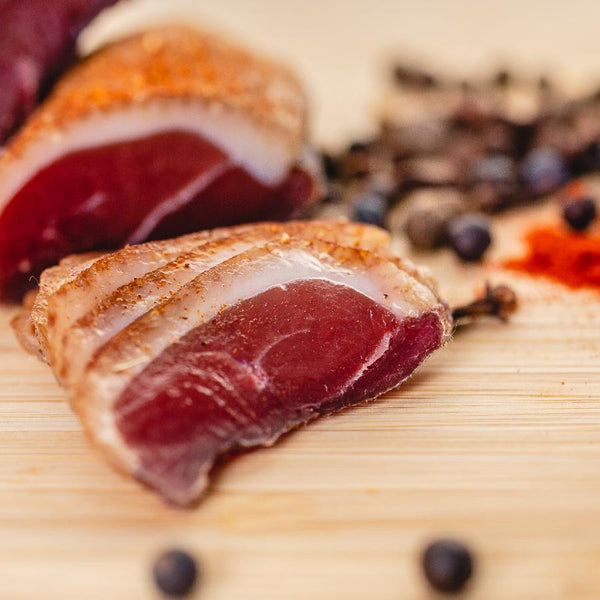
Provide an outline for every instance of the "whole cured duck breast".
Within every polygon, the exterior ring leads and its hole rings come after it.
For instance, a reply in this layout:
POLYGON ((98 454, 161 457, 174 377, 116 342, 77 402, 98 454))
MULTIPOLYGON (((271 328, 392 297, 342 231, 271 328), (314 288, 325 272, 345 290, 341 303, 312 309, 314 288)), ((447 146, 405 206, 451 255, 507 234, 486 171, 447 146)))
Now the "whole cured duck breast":
POLYGON ((42 276, 40 291, 14 323, 30 350, 38 341, 40 355, 50 363, 91 438, 119 469, 134 476, 177 505, 188 505, 199 498, 207 486, 213 464, 240 450, 273 444, 282 434, 316 417, 376 397, 401 383, 450 336, 451 319, 430 278, 423 271, 389 253, 386 232, 370 226, 335 222, 291 223, 286 224, 260 223, 129 247, 105 256, 70 257, 42 276))
POLYGON ((31 278, 69 253, 100 249, 104 250, 208 228, 266 219, 281 220, 296 216, 319 197, 319 168, 305 145, 305 95, 295 78, 284 68, 249 53, 217 37, 181 27, 169 27, 142 33, 104 48, 68 73, 0 155, 0 296, 17 299, 31 284, 31 278))

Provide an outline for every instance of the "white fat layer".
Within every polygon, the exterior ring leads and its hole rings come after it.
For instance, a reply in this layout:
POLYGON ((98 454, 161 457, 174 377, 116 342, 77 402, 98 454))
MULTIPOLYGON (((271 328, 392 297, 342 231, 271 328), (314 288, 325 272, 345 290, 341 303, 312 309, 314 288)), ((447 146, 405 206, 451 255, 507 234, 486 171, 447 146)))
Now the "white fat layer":
MULTIPOLYGON (((216 229, 208 233, 202 232, 181 237, 174 240, 167 240, 130 247, 103 258, 103 268, 96 273, 93 266, 87 274, 85 285, 74 285, 62 290, 60 295, 55 298, 51 297, 50 302, 54 315, 54 324, 52 330, 48 331, 48 341, 60 341, 63 335, 73 323, 90 311, 120 287, 153 270, 163 267, 170 261, 182 254, 195 250, 208 240, 220 240, 237 235, 247 235, 254 238, 252 246, 260 246, 273 237, 268 226, 266 228, 259 225, 241 225, 234 228, 216 229)), ((303 224, 299 227, 293 223, 282 225, 282 230, 275 235, 286 234, 310 239, 316 230, 321 237, 346 245, 356 245, 358 240, 362 248, 379 247, 387 243, 387 236, 379 230, 364 229, 360 230, 334 223, 324 224, 319 222, 303 224)), ((62 362, 58 352, 53 352, 55 361, 62 362)))
POLYGON ((272 186, 281 182, 303 148, 292 147, 283 132, 259 123, 247 116, 217 103, 209 104, 200 101, 170 100, 163 99, 132 107, 114 108, 109 111, 95 114, 83 120, 71 123, 62 131, 56 130, 32 143, 25 155, 19 160, 11 159, 6 166, 0 166, 0 209, 39 171, 64 156, 73 152, 114 143, 131 141, 159 133, 171 131, 183 131, 197 134, 213 144, 224 152, 232 163, 241 167, 265 185, 272 186))
MULTIPOLYGON (((58 371, 63 364, 67 368, 66 385, 77 380, 90 359, 93 353, 120 331, 155 306, 163 299, 176 291, 199 274, 244 251, 249 248, 265 245, 270 239, 264 240, 224 242, 218 252, 208 252, 201 246, 196 250, 188 254, 184 254, 172 263, 164 266, 160 271, 165 280, 159 284, 151 279, 120 294, 125 302, 99 306, 99 311, 93 311, 87 314, 95 316, 91 328, 87 320, 80 324, 76 322, 63 338, 63 345, 56 350, 56 359, 61 359, 59 364, 55 361, 55 367, 58 371)), ((62 340, 57 340, 59 346, 62 340)), ((213 248, 209 242, 208 247, 213 248)))
POLYGON ((69 326, 120 287, 158 267, 163 266, 180 253, 191 249, 201 244, 208 236, 201 235, 182 238, 177 245, 155 244, 136 247, 131 247, 106 257, 107 266, 97 273, 93 272, 94 277, 88 277, 85 286, 76 285, 64 290, 64 294, 50 297, 49 303, 54 311, 54 326, 48 333, 49 340, 59 339, 69 326), (123 258, 123 253, 130 253, 136 257, 128 260, 123 258))
MULTIPOLYGON (((119 302, 110 302, 110 290, 103 286, 105 297, 78 320, 73 318, 73 312, 69 313, 69 320, 60 324, 65 333, 54 337, 55 349, 53 353, 53 365, 60 382, 68 386, 77 380, 93 354, 121 330, 168 297, 201 273, 250 248, 263 246, 277 238, 288 237, 283 228, 272 232, 267 229, 257 235, 256 231, 247 234, 242 231, 237 235, 217 242, 217 246, 210 240, 185 253, 185 239, 179 255, 169 263, 165 264, 164 255, 154 270, 150 269, 132 285, 126 288, 115 289, 113 293, 118 294, 119 302)), ((321 224, 317 223, 313 227, 307 224, 293 234, 293 224, 289 225, 292 234, 301 237, 313 238, 316 227, 321 236, 356 244, 357 236, 362 235, 360 244, 368 246, 369 240, 364 238, 366 231, 359 233, 353 229, 348 232, 341 226, 328 231, 323 229, 321 224)), ((133 277, 127 284, 135 282, 133 277)))

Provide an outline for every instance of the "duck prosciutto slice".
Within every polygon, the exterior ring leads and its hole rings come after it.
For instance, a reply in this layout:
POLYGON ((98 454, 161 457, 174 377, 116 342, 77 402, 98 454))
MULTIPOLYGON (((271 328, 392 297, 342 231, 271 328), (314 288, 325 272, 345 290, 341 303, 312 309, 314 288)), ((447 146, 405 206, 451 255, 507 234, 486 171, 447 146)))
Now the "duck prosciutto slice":
MULTIPOLYGON (((177 290, 183 280, 198 272, 201 266, 213 261, 215 265, 225 253, 233 254, 231 247, 261 245, 270 240, 292 236, 301 238, 334 241, 343 245, 368 249, 386 248, 389 243, 389 235, 384 230, 371 226, 340 221, 300 222, 249 224, 194 233, 172 240, 166 240, 130 246, 118 252, 100 256, 93 254, 68 256, 58 266, 47 269, 42 273, 39 290, 35 298, 27 303, 17 321, 35 330, 41 357, 51 364, 60 381, 62 372, 62 345, 68 343, 74 347, 83 342, 71 328, 76 327, 82 337, 91 335, 106 339, 108 331, 125 325, 123 319, 133 321, 145 306, 148 310, 157 299, 177 290), (194 260, 190 261, 183 258, 191 253, 194 260), (175 269, 183 263, 184 269, 175 269), (93 322, 93 330, 88 329, 93 322)), ((79 348, 72 361, 68 359, 64 368, 75 369, 77 363, 84 360, 83 348, 79 348)), ((23 327, 17 326, 19 335, 23 337, 23 327)))
MULTIPOLYGON (((78 287, 79 280, 90 274, 84 273, 64 286, 49 302, 48 313, 53 326, 48 329, 50 344, 49 361, 60 383, 69 386, 78 380, 93 354, 122 329, 153 308, 165 301, 196 276, 250 248, 261 247, 272 241, 283 240, 293 237, 299 239, 319 239, 366 246, 374 243, 380 245, 387 244, 387 235, 377 228, 353 224, 328 224, 316 223, 267 224, 250 228, 231 228, 227 233, 195 245, 190 250, 186 239, 180 248, 180 254, 168 262, 155 264, 155 268, 108 293, 114 285, 102 286, 102 293, 105 297, 79 318, 74 318, 80 311, 65 310, 65 306, 83 307, 67 291, 79 291, 85 288, 78 287), (60 299, 69 294, 75 301, 66 305, 60 299)), ((94 264, 88 270, 94 270, 94 264)))
POLYGON ((192 504, 205 490, 212 465, 232 453, 273 443, 284 433, 316 417, 377 396, 401 383, 427 356, 448 339, 451 319, 430 278, 423 271, 389 253, 387 233, 370 226, 336 222, 247 225, 130 247, 105 256, 69 257, 42 276, 42 285, 28 323, 23 311, 14 326, 33 328, 40 339, 39 323, 45 323, 47 357, 89 434, 116 466, 151 486, 166 499, 182 506, 192 504), (55 310, 74 306, 71 320, 55 310), (54 327, 61 320, 60 334, 54 327))
POLYGON ((164 302, 127 326, 96 352, 78 383, 70 388, 70 401, 92 438, 120 469, 135 476, 175 504, 188 505, 198 498, 207 486, 209 472, 216 461, 238 450, 273 444, 282 434, 322 414, 373 398, 398 385, 432 352, 447 340, 451 323, 445 307, 426 280, 420 280, 384 254, 339 246, 328 242, 286 240, 248 249, 195 277, 164 302))
POLYGON ((108 249, 197 230, 265 219, 285 220, 296 215, 317 199, 320 187, 319 169, 305 143, 305 97, 299 84, 286 69, 251 54, 219 38, 180 27, 169 27, 137 35, 104 48, 68 73, 0 156, 0 297, 17 298, 31 285, 31 277, 69 253, 99 249, 108 249))
POLYGON ((1 0, 0 5, 0 21, 2 25, 2 34, 0 38, 0 146, 23 121, 32 110, 51 83, 75 58, 75 44, 80 31, 104 9, 114 4, 119 0, 1 0))

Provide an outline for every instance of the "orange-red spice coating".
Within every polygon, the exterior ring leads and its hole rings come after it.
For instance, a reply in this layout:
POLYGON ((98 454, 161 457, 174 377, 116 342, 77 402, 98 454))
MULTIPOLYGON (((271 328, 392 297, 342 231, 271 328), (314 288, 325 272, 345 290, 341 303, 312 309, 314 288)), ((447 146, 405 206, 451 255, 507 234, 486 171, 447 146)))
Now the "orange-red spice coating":
POLYGON ((564 227, 554 226, 546 226, 533 229, 527 233, 525 239, 527 246, 526 254, 522 257, 504 261, 504 267, 533 275, 539 275, 559 282, 574 289, 585 288, 595 288, 600 290, 600 229, 584 234, 573 233, 564 227))
POLYGON ((241 112, 260 123, 284 134, 292 146, 299 146, 304 138, 305 98, 300 84, 286 68, 250 53, 219 37, 180 26, 170 26, 145 32, 114 43, 100 50, 73 69, 61 79, 50 96, 29 120, 7 149, 7 153, 15 157, 23 155, 31 143, 43 136, 62 132, 69 123, 81 120, 98 113, 164 100, 200 101, 209 105, 218 105, 241 112))

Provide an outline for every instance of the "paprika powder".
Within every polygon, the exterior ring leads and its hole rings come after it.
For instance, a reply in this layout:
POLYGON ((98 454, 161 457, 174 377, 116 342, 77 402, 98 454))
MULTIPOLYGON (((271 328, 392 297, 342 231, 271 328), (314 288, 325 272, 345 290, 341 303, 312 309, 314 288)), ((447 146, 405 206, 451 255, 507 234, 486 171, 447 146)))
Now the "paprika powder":
POLYGON ((574 233, 561 226, 551 225, 532 229, 526 235, 525 240, 527 247, 526 253, 523 257, 504 261, 503 266, 509 269, 534 275, 539 275, 559 282, 573 289, 586 288, 595 288, 600 290, 600 231, 597 229, 587 234, 574 233))

